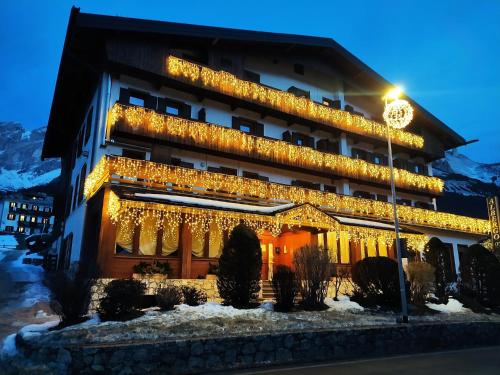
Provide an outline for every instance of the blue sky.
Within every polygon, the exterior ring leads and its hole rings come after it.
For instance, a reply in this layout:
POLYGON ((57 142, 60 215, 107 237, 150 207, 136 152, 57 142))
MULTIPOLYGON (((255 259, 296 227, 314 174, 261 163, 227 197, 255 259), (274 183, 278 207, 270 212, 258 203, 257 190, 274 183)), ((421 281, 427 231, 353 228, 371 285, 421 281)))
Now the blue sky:
POLYGON ((421 0, 283 1, 260 0, 150 1, 89 1, 48 1, 2 0, 0 7, 0 96, 0 121, 17 121, 29 128, 44 126, 47 122, 70 9, 73 4, 85 12, 218 26, 329 37, 333 38, 391 82, 402 84, 411 97, 467 139, 479 138, 480 142, 460 150, 475 160, 485 162, 500 162, 500 117, 496 112, 500 105, 500 1, 496 0, 421 0))

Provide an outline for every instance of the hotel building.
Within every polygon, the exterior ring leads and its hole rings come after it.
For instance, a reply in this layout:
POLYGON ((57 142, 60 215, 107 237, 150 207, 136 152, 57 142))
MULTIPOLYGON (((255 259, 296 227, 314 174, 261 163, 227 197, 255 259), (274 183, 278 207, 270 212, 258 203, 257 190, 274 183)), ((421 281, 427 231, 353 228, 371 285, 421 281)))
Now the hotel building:
MULTIPOLYGON (((104 277, 130 277, 133 265, 148 259, 168 260, 174 271, 170 278, 196 278, 205 276, 210 262, 215 264, 230 230, 241 221, 257 231, 261 243, 263 260, 262 279, 269 279, 276 264, 290 264, 295 250, 309 243, 327 248, 335 262, 348 267, 366 256, 395 256, 387 146, 387 127, 382 120, 383 104, 381 97, 392 85, 332 39, 191 25, 87 14, 73 7, 64 45, 42 157, 62 159, 62 190, 57 215, 61 231, 59 264, 89 266, 97 263, 104 277)), ((444 182, 433 175, 431 162, 444 156, 445 151, 466 144, 462 137, 408 97, 416 113, 409 128, 392 131, 398 210, 405 249, 421 250, 430 237, 437 236, 449 246, 451 269, 458 273, 459 250, 488 236, 489 221, 441 212, 434 199, 443 193, 444 182)))

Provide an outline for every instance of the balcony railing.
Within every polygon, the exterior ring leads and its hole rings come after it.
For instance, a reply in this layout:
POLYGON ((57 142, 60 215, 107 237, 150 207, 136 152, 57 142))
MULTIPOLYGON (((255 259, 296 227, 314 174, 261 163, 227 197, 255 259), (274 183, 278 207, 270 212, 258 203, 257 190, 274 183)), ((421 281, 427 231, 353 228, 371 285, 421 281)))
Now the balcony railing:
MULTIPOLYGON (((168 56, 166 62, 166 73, 172 78, 201 88, 210 90, 264 106, 268 108, 350 132, 365 136, 386 140, 387 134, 387 126, 348 112, 321 105, 309 99, 296 96, 290 93, 274 89, 252 82, 239 79, 235 76, 225 71, 218 71, 172 56, 168 56)), ((416 149, 422 149, 424 145, 424 137, 398 129, 390 129, 392 140, 395 144, 416 149)))
MULTIPOLYGON (((178 167, 142 160, 137 160, 120 157, 104 156, 86 179, 84 193, 86 198, 90 199, 105 183, 112 182, 149 188, 161 191, 183 191, 198 194, 220 195, 226 198, 259 200, 268 204, 281 204, 285 202, 292 202, 298 204, 308 203, 332 213, 391 221, 393 213, 391 203, 355 197, 262 181, 236 176, 178 167)), ((490 230, 489 221, 458 215, 399 205, 398 210, 398 217, 402 224, 418 225, 478 234, 487 234, 490 230)))
MULTIPOLYGON (((346 156, 322 152, 309 147, 299 146, 278 140, 253 136, 241 131, 216 125, 160 114, 154 111, 140 107, 115 104, 110 112, 108 124, 111 134, 115 131, 134 134, 166 141, 240 156, 247 159, 263 161, 286 166, 316 171, 330 175, 346 177, 382 185, 390 183, 390 167, 370 163, 360 159, 354 159, 346 156)), ((439 194, 443 192, 444 183, 440 178, 425 176, 395 168, 395 182, 397 187, 409 190, 435 194, 439 194)))

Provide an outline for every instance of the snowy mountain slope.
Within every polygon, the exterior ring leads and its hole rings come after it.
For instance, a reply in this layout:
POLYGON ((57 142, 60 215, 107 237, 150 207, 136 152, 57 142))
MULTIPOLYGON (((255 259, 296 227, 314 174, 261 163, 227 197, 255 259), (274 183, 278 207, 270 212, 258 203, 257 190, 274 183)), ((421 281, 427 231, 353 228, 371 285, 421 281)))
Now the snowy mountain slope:
POLYGON ((41 153, 46 127, 42 127, 31 131, 25 129, 21 124, 13 122, 0 122, 0 191, 14 191, 47 184, 56 178, 60 173, 60 164, 58 160, 53 160, 41 161, 41 153))
POLYGON ((433 167, 434 175, 445 179, 445 192, 451 193, 455 193, 466 196, 479 196, 483 197, 498 193, 500 185, 500 163, 486 164, 473 161, 464 155, 453 152, 446 152, 445 158, 438 160, 433 163, 433 167))

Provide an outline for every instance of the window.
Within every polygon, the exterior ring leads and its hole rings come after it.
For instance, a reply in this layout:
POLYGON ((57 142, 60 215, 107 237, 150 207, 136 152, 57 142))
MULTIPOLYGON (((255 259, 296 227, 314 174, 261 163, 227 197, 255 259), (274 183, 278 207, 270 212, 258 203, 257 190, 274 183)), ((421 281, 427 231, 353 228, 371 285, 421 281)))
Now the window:
POLYGON ((368 199, 375 199, 375 194, 372 194, 368 192, 362 191, 355 191, 353 194, 354 197, 356 197, 368 199))
POLYGON ((85 144, 87 144, 89 140, 91 134, 93 115, 93 107, 91 107, 88 114, 87 115, 86 123, 85 140, 85 144))
POLYGON ((48 224, 49 222, 49 218, 43 218, 42 223, 44 224, 48 224))
POLYGON ((20 215, 19 217, 19 221, 22 222, 24 222, 26 220, 26 216, 24 215, 20 215))
POLYGON ((180 114, 180 110, 179 107, 171 105, 167 105, 166 108, 166 113, 177 116, 180 114))
POLYGON ((21 207, 23 210, 27 210, 28 206, 26 203, 23 203, 21 206, 21 207))
POLYGON ((129 104, 133 105, 138 106, 144 107, 145 103, 145 100, 142 98, 141 98, 134 96, 131 95, 129 98, 129 104))
POLYGON ((7 217, 8 220, 14 220, 16 219, 16 215, 12 213, 9 213, 7 217))
POLYGON ((33 205, 32 208, 33 211, 38 211, 38 206, 37 205, 33 205))
POLYGON ((411 200, 405 199, 397 199, 396 202, 397 204, 407 206, 411 206, 411 200))
POLYGON ((376 196, 377 201, 381 201, 386 202, 388 201, 388 199, 387 195, 377 194, 377 198, 376 196))
POLYGON ((146 159, 146 152, 142 151, 133 150, 129 149, 123 149, 122 152, 122 156, 133 159, 144 160, 146 159))
POLYGON ((6 232, 13 232, 14 229, 13 226, 6 226, 5 229, 6 232))
POLYGON ((51 212, 51 208, 49 207, 45 207, 44 212, 51 212))
POLYGON ((325 184, 323 188, 323 191, 327 192, 336 193, 337 189, 336 186, 328 185, 325 184))
POLYGON ((381 165, 385 165, 385 157, 381 154, 372 154, 372 157, 373 163, 381 165))
POLYGON ((242 176, 246 178, 254 179, 264 181, 269 181, 269 177, 260 175, 258 173, 246 171, 243 171, 242 176))
POLYGON ((10 202, 10 208, 16 208, 17 207, 16 202, 10 202))
POLYGON ((294 71, 296 74, 303 75, 305 74, 305 70, 304 65, 297 63, 295 63, 294 66, 294 71))
POLYGON ((25 228, 23 226, 19 226, 17 231, 19 232, 17 233, 23 233, 25 232, 25 228))
POLYGON ((78 198, 78 201, 79 205, 81 203, 83 199, 84 187, 87 169, 87 165, 85 163, 82 167, 80 174, 80 182, 78 198))
POLYGON ((320 184, 318 183, 313 183, 308 181, 298 180, 293 180, 291 184, 293 186, 303 187, 304 188, 316 190, 320 190, 320 184))
POLYGON ((206 112, 205 108, 203 108, 198 111, 198 120, 202 122, 206 122, 206 112))
POLYGON ((294 131, 291 135, 288 131, 283 133, 283 140, 291 143, 296 145, 309 147, 314 148, 314 144, 315 144, 314 138, 301 133, 295 132, 294 131))
POLYGON ((363 150, 354 148, 351 149, 351 154, 353 158, 358 159, 367 160, 367 152, 363 150))
POLYGON ((78 189, 80 185, 79 180, 79 176, 80 178, 79 174, 76 178, 75 187, 73 197, 73 202, 72 206, 73 210, 75 209, 77 205, 78 189))
POLYGON ((337 109, 341 109, 341 101, 339 100, 335 100, 324 97, 322 99, 322 104, 329 107, 337 109))
POLYGON ((31 223, 36 223, 36 217, 34 216, 32 216, 30 220, 31 223))
POLYGON ((240 117, 232 117, 232 129, 236 129, 251 135, 260 136, 264 136, 264 125, 255 121, 248 119, 240 117))
POLYGON ((294 86, 290 86, 287 91, 290 93, 291 93, 298 97, 309 98, 310 98, 310 91, 307 91, 294 86))

